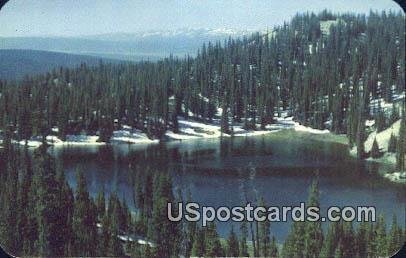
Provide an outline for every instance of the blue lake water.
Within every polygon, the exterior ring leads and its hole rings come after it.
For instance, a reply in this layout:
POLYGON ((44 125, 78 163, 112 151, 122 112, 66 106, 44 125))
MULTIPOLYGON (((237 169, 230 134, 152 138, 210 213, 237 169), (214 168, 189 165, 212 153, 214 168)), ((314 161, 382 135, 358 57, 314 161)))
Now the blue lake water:
MULTIPOLYGON (((141 167, 153 166, 158 170, 166 170, 172 175, 174 188, 180 188, 185 194, 188 189, 192 195, 192 200, 206 206, 228 206, 245 205, 244 188, 250 202, 262 196, 268 206, 280 206, 297 205, 307 199, 309 187, 317 172, 319 181, 321 211, 332 205, 341 206, 375 206, 378 214, 384 214, 389 226, 395 212, 399 222, 405 222, 406 191, 404 186, 398 186, 383 179, 377 172, 383 166, 357 161, 349 155, 347 146, 335 142, 320 140, 315 135, 286 131, 262 136, 242 137, 219 139, 204 139, 148 145, 139 145, 117 144, 102 146, 51 147, 50 152, 63 163, 69 183, 75 188, 75 171, 79 166, 85 173, 90 191, 93 196, 104 186, 107 194, 112 191, 117 191, 119 195, 127 201, 130 207, 134 208, 132 187, 130 181, 132 171, 129 164, 131 163, 141 167), (255 167, 255 173, 250 173, 255 167)), ((281 241, 287 236, 291 222, 276 222, 271 224, 271 234, 281 241)), ((218 222, 217 226, 221 236, 226 237, 231 227, 231 222, 218 222)), ((239 228, 238 222, 233 228, 239 228)))

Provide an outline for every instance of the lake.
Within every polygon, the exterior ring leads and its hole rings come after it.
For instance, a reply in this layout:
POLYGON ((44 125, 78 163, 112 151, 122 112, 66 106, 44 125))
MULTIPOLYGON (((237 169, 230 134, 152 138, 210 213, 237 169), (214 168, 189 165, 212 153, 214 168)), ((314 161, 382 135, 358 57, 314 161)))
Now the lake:
MULTIPOLYGON (((372 164, 357 160, 350 156, 346 145, 332 141, 318 139, 329 137, 285 130, 261 136, 241 137, 218 139, 203 139, 147 145, 114 144, 101 146, 77 146, 53 147, 48 150, 63 163, 69 183, 75 188, 75 171, 79 166, 85 173, 89 190, 94 197, 104 185, 106 193, 117 191, 120 197, 125 198, 131 208, 134 208, 130 180, 132 171, 129 165, 131 161, 142 167, 151 166, 163 171, 168 171, 172 175, 174 188, 181 188, 184 194, 187 189, 191 191, 193 201, 209 206, 227 206, 246 205, 242 188, 246 190, 250 201, 263 196, 267 205, 278 206, 296 205, 307 200, 309 185, 318 172, 321 210, 333 205, 340 206, 375 206, 378 214, 384 214, 389 226, 392 219, 392 214, 396 212, 399 223, 405 221, 406 192, 404 187, 388 182, 378 175, 378 169, 391 169, 378 164, 372 164)), ((285 238, 290 228, 290 222, 276 222, 271 224, 271 234, 281 241, 285 238)), ((221 236, 226 238, 231 227, 231 222, 219 222, 217 226, 221 236)), ((234 228, 240 228, 237 223, 234 228)))

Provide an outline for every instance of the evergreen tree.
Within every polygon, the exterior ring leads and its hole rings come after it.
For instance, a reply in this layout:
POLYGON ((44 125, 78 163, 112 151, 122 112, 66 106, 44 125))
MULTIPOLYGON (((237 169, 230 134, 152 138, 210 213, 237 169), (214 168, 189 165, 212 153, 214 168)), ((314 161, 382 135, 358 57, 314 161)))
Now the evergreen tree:
MULTIPOLYGON (((321 221, 311 222, 307 221, 305 227, 305 253, 307 257, 318 257, 320 253, 322 247, 323 239, 323 233, 321 227, 321 221)), ((320 207, 319 198, 318 180, 317 179, 313 181, 310 190, 308 205, 310 207, 320 207)))
POLYGON ((220 240, 217 234, 216 226, 215 223, 209 223, 205 229, 205 256, 211 257, 215 257, 224 256, 224 251, 220 242, 220 240))
POLYGON ((228 240, 227 241, 227 256, 235 257, 239 256, 239 244, 238 239, 234 231, 233 225, 232 227, 229 236, 228 240))
MULTIPOLYGON (((59 256, 64 254, 65 250, 65 237, 62 233, 67 231, 70 225, 66 225, 69 219, 65 217, 67 211, 63 210, 64 206, 61 202, 61 188, 56 179, 56 174, 53 160, 46 152, 46 147, 44 146, 37 150, 34 158, 36 161, 35 168, 36 172, 34 175, 36 194, 37 198, 36 207, 36 214, 38 222, 38 239, 35 244, 39 255, 46 256, 59 256)), ((64 197, 67 197, 63 194, 64 197)))
POLYGON ((270 257, 278 257, 278 249, 275 236, 272 236, 270 247, 270 257))
POLYGON ((249 256, 248 251, 247 241, 248 237, 248 231, 247 224, 244 220, 241 224, 240 229, 240 238, 239 245, 240 249, 239 252, 239 256, 241 256, 245 257, 249 256))
POLYGON ((382 155, 381 154, 378 144, 376 140, 376 137, 373 142, 373 144, 371 150, 371 157, 374 158, 378 158, 382 155))
POLYGON ((204 230, 197 228, 192 247, 192 252, 191 250, 192 256, 196 256, 201 257, 206 253, 205 239, 205 235, 204 230))
POLYGON ((376 251, 376 255, 382 257, 387 256, 388 254, 388 246, 386 234, 386 226, 385 221, 383 215, 380 215, 376 224, 375 233, 376 231, 376 244, 377 242, 376 251))
POLYGON ((376 120, 376 129, 378 133, 382 131, 387 127, 386 123, 386 119, 383 111, 380 111, 377 116, 375 120, 376 120))
POLYGON ((106 210, 105 196, 104 189, 104 185, 103 187, 99 192, 96 199, 97 214, 99 219, 103 218, 104 215, 106 210))
MULTIPOLYGON (((270 235, 270 223, 268 219, 264 220, 266 221, 260 222, 259 223, 259 227, 258 231, 259 239, 258 243, 259 247, 258 247, 260 255, 266 257, 270 255, 270 246, 271 242, 270 235)), ((265 203, 263 198, 261 198, 259 204, 260 206, 265 207, 265 203)))
POLYGON ((388 148, 388 152, 394 153, 396 152, 397 140, 397 139, 393 134, 392 132, 390 139, 389 138, 388 148))
POLYGON ((392 222, 391 229, 388 235, 388 242, 387 240, 388 248, 388 255, 393 255, 400 250, 401 247, 405 240, 402 235, 402 229, 398 226, 397 222, 397 218, 395 214, 393 216, 392 222))
POLYGON ((86 181, 82 173, 78 169, 76 179, 77 186, 75 196, 74 210, 72 227, 75 234, 74 251, 75 251, 74 255, 78 255, 93 256, 96 254, 97 240, 96 213, 96 208, 88 192, 87 187, 86 181))
POLYGON ((397 156, 397 169, 401 170, 399 171, 403 171, 405 170, 405 166, 406 146, 406 122, 404 112, 403 113, 401 123, 399 131, 399 135, 397 143, 397 148, 396 152, 397 156))

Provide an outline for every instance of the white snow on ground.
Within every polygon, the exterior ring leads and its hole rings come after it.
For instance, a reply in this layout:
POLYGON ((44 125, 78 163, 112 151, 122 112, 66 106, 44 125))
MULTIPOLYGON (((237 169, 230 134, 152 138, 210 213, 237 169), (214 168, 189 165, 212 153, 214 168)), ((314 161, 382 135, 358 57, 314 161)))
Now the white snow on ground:
POLYGON ((200 92, 198 95, 204 102, 208 103, 209 101, 209 99, 201 94, 200 92))
POLYGON ((315 129, 301 125, 297 123, 297 125, 295 125, 295 130, 298 131, 306 132, 314 134, 325 134, 330 133, 330 131, 326 129, 322 130, 318 129, 315 129))
MULTIPOLYGON (((186 140, 200 138, 218 138, 222 135, 226 137, 231 136, 228 134, 221 134, 221 127, 219 121, 215 119, 214 123, 210 124, 196 121, 188 120, 178 117, 179 129, 179 133, 175 133, 171 131, 167 131, 166 135, 169 139, 178 140, 186 140)), ((315 129, 301 125, 297 122, 293 121, 293 117, 274 117, 276 123, 266 126, 264 130, 245 130, 242 124, 232 126, 234 136, 254 136, 267 134, 273 132, 279 131, 283 129, 293 129, 297 131, 310 133, 315 134, 322 134, 329 133, 329 130, 323 130, 315 129)), ((259 124, 257 124, 257 128, 261 128, 259 124)))
MULTIPOLYGON (((396 153, 392 153, 386 152, 380 157, 375 159, 371 157, 367 158, 368 161, 373 161, 381 163, 394 164, 396 164, 396 153)), ((356 152, 355 153, 356 155, 356 152)))
POLYGON ((156 143, 160 141, 158 140, 153 140, 148 138, 146 134, 139 130, 135 129, 131 130, 127 125, 125 129, 114 131, 112 136, 110 140, 112 142, 121 142, 135 144, 156 143))
POLYGON ((156 244, 141 237, 136 236, 122 235, 117 235, 117 236, 121 241, 126 242, 132 242, 136 241, 138 244, 143 245, 149 245, 151 247, 156 247, 156 244))
POLYGON ((381 151, 386 152, 387 153, 389 140, 391 136, 391 134, 393 134, 398 137, 401 121, 402 120, 397 120, 393 125, 386 129, 378 133, 377 132, 376 130, 371 133, 368 137, 364 144, 365 152, 369 152, 372 148, 373 143, 375 138, 376 138, 379 147, 381 151))
POLYGON ((375 125, 375 120, 366 120, 365 123, 366 128, 367 127, 371 127, 371 126, 375 125))
MULTIPOLYGON (((196 121, 186 120, 178 116, 179 133, 175 133, 171 131, 167 131, 165 135, 170 139, 177 140, 184 140, 202 138, 217 138, 221 136, 220 126, 212 124, 204 123, 196 121)), ((227 136, 224 133, 223 136, 227 136)))
MULTIPOLYGON (((170 140, 185 140, 203 138, 209 138, 230 137, 231 135, 221 133, 220 119, 213 119, 213 123, 206 123, 193 120, 187 120, 181 117, 178 117, 179 129, 179 134, 168 130, 165 135, 170 140)), ((281 117, 274 116, 275 123, 266 126, 264 130, 245 130, 242 123, 233 125, 232 127, 233 135, 238 137, 241 136, 257 136, 279 131, 285 129, 293 129, 297 131, 315 134, 322 134, 329 133, 328 129, 323 130, 315 129, 301 125, 297 122, 293 121, 293 117, 287 117, 287 112, 281 112, 281 117)), ((135 129, 127 125, 123 125, 121 130, 114 131, 110 140, 112 142, 135 144, 144 144, 159 143, 159 139, 151 139, 144 133, 141 130, 135 129)), ((99 145, 106 144, 103 142, 98 142, 100 136, 92 135, 86 135, 67 135, 65 141, 63 141, 56 136, 51 135, 46 137, 47 144, 54 146, 75 145, 99 145)), ((41 137, 33 137, 27 142, 27 146, 35 148, 39 147, 42 143, 41 137)), ((14 142, 25 146, 26 141, 24 140, 19 142, 14 142)), ((256 128, 260 128, 260 124, 256 124, 256 128)))
POLYGON ((387 173, 383 176, 393 182, 402 183, 406 183, 406 172, 396 172, 392 173, 387 173))
MULTIPOLYGON (((96 141, 99 139, 99 136, 77 135, 67 135, 66 137, 66 141, 63 141, 56 136, 48 135, 46 139, 47 144, 54 146, 75 145, 101 145, 106 143, 96 141)), ((32 137, 31 139, 27 141, 27 146, 29 147, 36 148, 42 145, 42 141, 41 137, 32 137)), ((26 140, 21 140, 23 141, 17 142, 21 145, 26 145, 26 140)))
MULTIPOLYGON (((117 239, 118 237, 121 241, 128 242, 132 242, 137 241, 137 243, 143 245, 147 245, 147 244, 151 247, 155 247, 156 245, 156 244, 150 241, 146 240, 143 238, 138 236, 122 235, 117 235, 117 239)), ((97 228, 101 229, 103 227, 101 223, 96 223, 97 228)))
POLYGON ((403 101, 405 98, 405 92, 403 91, 402 93, 398 94, 393 94, 392 97, 393 103, 386 102, 383 98, 379 98, 371 99, 370 102, 370 113, 373 114, 377 113, 379 110, 383 110, 384 112, 390 114, 392 111, 393 105, 395 102, 395 106, 399 106, 398 102, 399 103, 402 103, 402 99, 403 101))
POLYGON ((277 126, 281 125, 283 127, 279 129, 293 128, 297 131, 306 132, 314 134, 323 134, 330 133, 330 131, 326 129, 323 130, 311 128, 311 127, 304 126, 297 122, 293 121, 293 117, 286 117, 284 118, 276 118, 277 122, 275 126, 277 126))

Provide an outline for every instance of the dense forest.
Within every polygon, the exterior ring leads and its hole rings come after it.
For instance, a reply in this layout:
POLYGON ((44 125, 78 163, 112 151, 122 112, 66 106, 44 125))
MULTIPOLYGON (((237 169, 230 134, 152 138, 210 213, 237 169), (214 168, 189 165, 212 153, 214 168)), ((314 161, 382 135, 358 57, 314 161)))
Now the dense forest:
MULTIPOLYGON (((16 256, 106 256, 159 257, 200 256, 214 257, 218 256, 295 257, 384 257, 395 253, 405 241, 406 232, 393 216, 391 227, 387 227, 384 217, 380 216, 377 222, 362 222, 355 227, 351 222, 331 222, 327 232, 323 232, 320 220, 316 222, 293 222, 290 232, 283 245, 276 242, 275 236, 271 235, 272 226, 270 222, 240 222, 239 234, 232 228, 227 239, 220 238, 214 222, 205 227, 201 227, 198 222, 172 222, 167 219, 167 202, 187 202, 193 199, 189 192, 179 189, 174 190, 168 171, 157 170, 153 166, 141 168, 135 159, 132 166, 133 174, 132 181, 136 212, 131 212, 126 201, 114 192, 106 196, 103 187, 95 198, 90 196, 83 171, 78 170, 75 190, 68 185, 61 165, 48 154, 44 145, 36 149, 32 157, 26 150, 16 149, 6 138, 5 157, 1 162, 0 187, 0 198, 2 206, 0 213, 0 242, 5 250, 16 256)), ((319 206, 319 195, 317 176, 310 188, 307 205, 319 206)), ((264 201, 261 197, 256 205, 266 206, 264 201)), ((175 207, 174 214, 178 212, 175 207)))
POLYGON ((256 33, 249 37, 229 39, 224 42, 209 43, 201 48, 195 57, 178 58, 172 56, 160 61, 119 64, 100 63, 97 67, 83 64, 75 69, 59 68, 40 76, 28 77, 17 83, 4 81, 0 82, 0 128, 14 132, 17 139, 28 139, 32 136, 45 136, 50 134, 53 127, 59 127, 59 138, 64 139, 67 134, 78 134, 83 131, 89 134, 99 134, 101 141, 109 141, 114 129, 124 124, 144 131, 150 138, 163 139, 166 131, 178 132, 178 116, 192 116, 210 123, 220 109, 222 133, 232 134, 232 125, 242 123, 246 129, 263 128, 273 122, 274 116, 286 111, 302 124, 320 129, 327 128, 333 132, 347 134, 351 146, 357 145, 359 158, 365 157, 363 143, 366 137, 365 124, 366 119, 375 119, 377 128, 382 130, 401 117, 403 108, 405 81, 405 39, 404 35, 405 17, 400 13, 371 13, 367 16, 350 14, 336 15, 324 10, 318 15, 308 13, 296 15, 291 22, 275 28, 265 34, 256 33), (393 107, 387 108, 388 104, 393 103, 393 107))
MULTIPOLYGON (((124 199, 113 193, 106 199, 103 189, 95 200, 89 194, 83 174, 79 170, 75 191, 67 184, 62 168, 47 152, 45 144, 36 150, 32 158, 24 148, 14 148, 13 140, 25 140, 35 136, 43 137, 55 133, 51 128, 58 127, 57 136, 63 140, 69 134, 85 133, 100 136, 100 141, 108 142, 114 130, 125 125, 142 130, 151 138, 163 140, 167 131, 178 132, 178 117, 188 118, 209 122, 218 117, 223 134, 233 134, 233 125, 242 124, 247 130, 263 129, 284 111, 304 125, 347 135, 351 146, 356 146, 359 159, 365 157, 366 121, 374 119, 377 130, 383 130, 402 118, 400 136, 391 138, 391 151, 397 153, 398 168, 404 171, 405 143, 406 138, 404 93, 405 89, 405 16, 400 13, 371 13, 367 16, 348 14, 338 15, 324 11, 319 14, 298 14, 291 21, 264 34, 256 33, 249 37, 229 39, 224 42, 206 43, 195 56, 165 58, 161 61, 117 64, 101 63, 96 66, 83 64, 73 69, 63 67, 42 75, 27 77, 20 81, 0 81, 0 125, 4 159, 0 159, 0 242, 5 249, 14 255, 65 256, 111 256, 130 255, 135 257, 220 256, 342 257, 379 257, 394 253, 405 240, 405 231, 399 227, 395 217, 389 230, 382 217, 375 223, 364 222, 357 226, 345 222, 330 223, 327 233, 323 233, 320 222, 294 223, 287 239, 281 246, 271 235, 270 223, 242 224, 238 235, 233 229, 227 240, 219 238, 214 222, 204 229, 193 223, 174 223, 163 219, 166 215, 167 201, 180 201, 188 193, 174 192, 170 176, 165 172, 133 166, 134 174, 133 186, 136 211, 131 213, 124 199), (129 236, 142 238, 144 244, 129 240, 129 236)), ((318 188, 316 180, 310 190, 309 203, 318 204, 318 188)))

